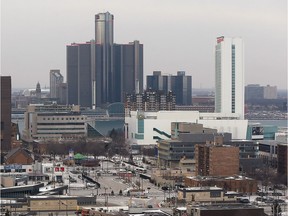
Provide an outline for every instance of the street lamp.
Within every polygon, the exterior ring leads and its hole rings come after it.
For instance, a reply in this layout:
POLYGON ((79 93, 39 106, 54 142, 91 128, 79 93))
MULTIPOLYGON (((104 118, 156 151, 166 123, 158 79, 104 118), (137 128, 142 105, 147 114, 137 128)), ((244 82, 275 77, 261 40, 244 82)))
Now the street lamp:
POLYGON ((68 216, 68 211, 67 207, 68 209, 67 201, 66 199, 66 204, 61 201, 61 204, 65 206, 66 208, 66 216, 68 216))

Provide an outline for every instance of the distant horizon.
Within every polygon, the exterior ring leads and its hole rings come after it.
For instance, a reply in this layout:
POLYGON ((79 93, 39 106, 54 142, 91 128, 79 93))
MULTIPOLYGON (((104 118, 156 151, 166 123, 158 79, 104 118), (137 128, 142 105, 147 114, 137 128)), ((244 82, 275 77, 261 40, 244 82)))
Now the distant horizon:
MULTIPOLYGON (((36 89, 36 85, 35 83, 35 87, 12 87, 11 89, 15 91, 18 90, 32 89, 36 89)), ((207 87, 203 88, 192 88, 193 91, 193 89, 196 90, 213 90, 216 88, 212 87, 207 87)), ((40 83, 41 89, 50 89, 50 86, 47 87, 46 85, 44 88, 41 86, 41 83, 40 83)), ((287 91, 288 89, 278 89, 277 85, 276 88, 277 86, 277 91, 287 91)), ((248 85, 243 86, 245 87, 248 85)), ((250 85, 252 84, 247 84, 250 85)), ((262 86, 261 84, 260 86, 262 86)), ((144 90, 146 90, 145 88, 144 90)))
POLYGON ((137 39, 144 47, 144 82, 146 76, 158 70, 166 74, 173 74, 181 70, 192 76, 192 86, 199 88, 214 88, 215 82, 215 50, 216 38, 220 36, 229 37, 241 37, 244 43, 245 73, 245 85, 252 83, 258 83, 263 86, 269 84, 283 90, 287 88, 287 1, 256 0, 252 2, 247 0, 230 2, 229 0, 209 1, 184 0, 180 3, 173 1, 156 1, 150 0, 140 1, 124 0, 120 1, 100 0, 82 2, 78 0, 44 0, 40 1, 36 0, 23 1, 19 0, 2 0, 1 5, 1 74, 12 76, 12 87, 17 88, 25 86, 34 86, 39 81, 42 87, 50 85, 49 78, 50 69, 59 69, 66 83, 67 78, 66 67, 66 45, 76 42, 80 43, 95 39, 95 15, 107 11, 114 15, 114 44, 125 44, 137 39))

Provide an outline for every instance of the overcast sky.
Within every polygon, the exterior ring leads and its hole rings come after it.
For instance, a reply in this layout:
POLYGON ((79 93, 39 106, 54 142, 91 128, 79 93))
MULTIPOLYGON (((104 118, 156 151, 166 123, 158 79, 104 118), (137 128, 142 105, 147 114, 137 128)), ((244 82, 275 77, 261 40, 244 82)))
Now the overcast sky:
POLYGON ((275 85, 280 89, 287 89, 287 4, 285 0, 180 0, 88 0, 1 0, 1 74, 12 76, 12 88, 34 88, 39 80, 42 88, 49 85, 49 69, 60 69, 66 81, 66 45, 75 42, 84 42, 94 39, 94 14, 108 11, 114 15, 114 43, 127 43, 137 39, 144 44, 144 75, 150 75, 155 70, 160 70, 165 74, 175 74, 179 70, 185 70, 187 75, 192 75, 192 88, 207 88, 214 87, 214 47, 217 36, 233 37, 238 36, 243 38, 245 46, 245 76, 246 84, 275 85))

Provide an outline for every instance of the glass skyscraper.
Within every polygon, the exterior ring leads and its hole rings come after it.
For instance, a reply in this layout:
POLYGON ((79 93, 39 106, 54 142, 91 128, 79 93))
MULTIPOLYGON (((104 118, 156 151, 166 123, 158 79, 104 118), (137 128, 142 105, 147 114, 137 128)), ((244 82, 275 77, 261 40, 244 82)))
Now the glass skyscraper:
POLYGON ((168 94, 169 91, 172 91, 174 95, 175 93, 176 99, 176 105, 192 105, 192 76, 189 76, 185 75, 185 71, 179 71, 177 72, 177 76, 167 75, 161 75, 161 71, 155 71, 154 70, 153 75, 148 75, 146 80, 146 84, 147 90, 150 90, 163 93, 168 94))
POLYGON ((104 104, 109 102, 114 101, 113 94, 115 91, 113 83, 114 81, 113 55, 113 46, 114 42, 113 37, 114 37, 113 26, 114 19, 113 15, 108 12, 104 13, 100 13, 95 16, 95 34, 96 54, 95 58, 101 59, 101 64, 96 64, 95 71, 96 75, 95 79, 97 88, 96 99, 96 104, 104 104), (100 72, 102 74, 96 74, 100 72))
POLYGON ((95 15, 95 40, 85 43, 74 43, 67 46, 67 78, 68 100, 68 104, 77 104, 84 107, 89 107, 93 108, 98 107, 104 107, 109 104, 116 102, 124 102, 126 93, 130 94, 143 91, 143 45, 136 41, 126 44, 114 44, 113 37, 113 23, 114 17, 108 12, 95 15))
POLYGON ((215 47, 215 112, 222 113, 234 113, 239 114, 242 119, 244 119, 244 51, 243 42, 241 38, 227 38, 222 36, 217 38, 217 43, 215 47))

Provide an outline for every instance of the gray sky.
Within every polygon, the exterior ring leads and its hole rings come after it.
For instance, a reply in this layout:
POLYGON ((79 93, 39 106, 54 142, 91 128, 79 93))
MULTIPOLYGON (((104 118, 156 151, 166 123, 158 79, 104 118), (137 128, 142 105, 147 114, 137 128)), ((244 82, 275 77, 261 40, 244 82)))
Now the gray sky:
POLYGON ((1 0, 1 75, 11 75, 13 88, 30 87, 34 88, 39 80, 42 88, 49 85, 49 69, 60 69, 66 81, 66 45, 75 42, 84 42, 94 38, 94 14, 108 11, 114 15, 114 43, 127 43, 134 40, 138 40, 144 44, 144 75, 150 75, 155 70, 160 70, 166 74, 175 74, 179 70, 185 70, 187 75, 192 75, 193 88, 207 88, 214 87, 214 47, 217 36, 233 37, 238 36, 243 38, 245 45, 245 76, 246 84, 275 85, 280 89, 287 89, 287 4, 285 0, 183 0, 179 1, 173 0, 54 0, 1 0))

